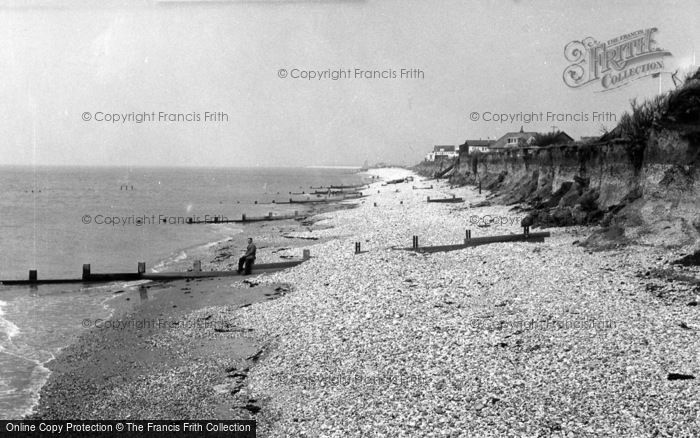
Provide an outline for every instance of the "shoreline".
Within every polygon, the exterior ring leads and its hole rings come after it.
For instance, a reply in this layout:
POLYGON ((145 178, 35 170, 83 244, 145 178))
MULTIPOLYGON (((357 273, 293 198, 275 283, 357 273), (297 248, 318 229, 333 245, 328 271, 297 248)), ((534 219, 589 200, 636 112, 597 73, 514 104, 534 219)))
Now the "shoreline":
MULTIPOLYGON (((237 263, 238 255, 230 251, 244 252, 247 236, 255 236, 258 247, 258 256, 256 262, 261 263, 284 260, 291 252, 301 252, 308 240, 286 239, 283 235, 314 229, 313 219, 316 215, 354 207, 345 203, 336 203, 303 206, 300 218, 269 222, 245 224, 242 231, 231 237, 175 251, 186 255, 182 260, 172 263, 180 268, 191 269, 192 260, 201 259, 203 269, 235 269, 232 264, 237 263)), ((128 326, 128 322, 114 329, 123 332, 113 344, 119 346, 121 350, 130 351, 137 347, 120 343, 121 338, 133 338, 131 331, 136 330, 152 336, 153 330, 149 330, 149 324, 160 330, 167 330, 173 327, 168 321, 174 317, 188 317, 179 311, 160 309, 158 314, 144 306, 149 300, 143 298, 143 294, 155 296, 183 292, 194 298, 197 293, 204 294, 206 288, 229 289, 232 296, 247 297, 253 289, 257 274, 242 279, 238 277, 170 281, 166 282, 145 281, 123 286, 123 281, 118 288, 124 290, 105 297, 100 303, 111 316, 104 318, 103 328, 107 321, 133 321, 133 326, 128 326), (141 305, 132 305, 140 299, 141 305)), ((86 345, 86 338, 107 338, 110 330, 101 330, 101 334, 82 333, 74 342, 63 347, 47 361, 38 365, 47 370, 47 377, 39 386, 35 402, 23 417, 27 419, 68 418, 74 415, 62 416, 57 414, 56 407, 65 404, 67 400, 83 398, 81 394, 70 396, 58 396, 71 385, 75 385, 74 379, 65 366, 74 354, 98 354, 98 351, 86 345)), ((282 284, 254 289, 255 299, 244 300, 243 306, 276 298, 289 290, 289 286, 282 284)), ((203 302, 195 298, 196 304, 189 309, 191 314, 203 308, 222 305, 229 298, 218 294, 218 299, 203 302)), ((90 368, 94 366, 98 374, 100 369, 111 369, 109 364, 99 363, 81 371, 81 379, 92 375, 90 368)), ((258 345, 251 337, 245 336, 246 340, 235 347, 242 351, 258 345)), ((182 308, 183 302, 176 299, 173 309, 182 308)), ((209 325, 203 324, 204 329, 210 329, 209 325)), ((76 410, 64 412, 75 414, 76 410)))

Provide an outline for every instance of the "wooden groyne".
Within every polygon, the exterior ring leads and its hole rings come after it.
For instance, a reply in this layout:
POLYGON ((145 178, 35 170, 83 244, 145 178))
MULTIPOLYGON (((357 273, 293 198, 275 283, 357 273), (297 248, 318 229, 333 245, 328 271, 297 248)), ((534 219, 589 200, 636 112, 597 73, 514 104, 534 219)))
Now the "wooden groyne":
POLYGON ((294 200, 290 199, 288 203, 293 204, 321 204, 335 202, 344 200, 346 198, 337 198, 335 199, 312 199, 298 200, 294 200))
MULTIPOLYGON (((164 281, 184 279, 204 278, 230 276, 242 276, 236 271, 201 271, 201 261, 194 261, 193 270, 182 272, 145 273, 145 262, 138 262, 137 273, 92 273, 90 264, 83 264, 82 278, 66 279, 39 279, 36 270, 30 270, 28 280, 1 280, 0 285, 29 285, 75 283, 96 283, 120 281, 136 281, 143 280, 164 281)), ((274 263, 254 264, 251 274, 271 273, 297 266, 306 261, 310 258, 310 250, 304 250, 302 260, 274 263)))
POLYGON ((386 184, 397 184, 407 182, 407 178, 402 178, 400 179, 396 179, 387 181, 386 184))
POLYGON ((320 195, 340 195, 357 194, 361 193, 360 191, 352 190, 347 191, 341 190, 334 190, 328 189, 324 191, 320 190, 313 191, 309 194, 320 195))
POLYGON ((429 253, 453 251, 471 247, 494 243, 515 242, 521 242, 540 243, 544 242, 546 237, 550 237, 550 232, 539 232, 531 233, 528 227, 523 227, 523 234, 502 235, 478 237, 471 237, 471 230, 466 230, 466 235, 463 243, 459 244, 434 246, 419 246, 418 240, 418 236, 413 236, 412 246, 400 249, 424 253, 429 253))
MULTIPOLYGON (((366 196, 360 193, 353 193, 351 194, 347 194, 341 197, 336 198, 314 199, 307 199, 299 200, 289 199, 289 201, 283 203, 296 204, 325 204, 329 203, 338 202, 351 199, 358 199, 366 196)), ((282 202, 276 202, 279 204, 282 202)))
MULTIPOLYGON (((296 204, 318 204, 338 202, 350 199, 357 199, 367 196, 360 192, 316 192, 307 194, 308 197, 304 199, 296 199, 290 198, 286 200, 273 200, 269 203, 265 203, 264 205, 273 205, 296 204), (329 195, 340 195, 342 196, 329 197, 329 195), (313 195, 317 198, 312 198, 313 195)), ((274 216, 273 218, 279 217, 282 218, 281 216, 274 216)), ((289 218, 288 216, 283 218, 289 218)), ((234 222, 239 220, 233 220, 234 222)))
POLYGON ((270 213, 266 216, 256 217, 247 217, 244 213, 240 219, 235 220, 232 222, 241 223, 257 222, 266 221, 282 220, 295 219, 301 217, 296 210, 293 215, 279 215, 275 216, 270 213))
POLYGON ((450 198, 442 198, 438 199, 427 197, 427 202, 430 203, 453 203, 464 202, 463 198, 452 195, 452 197, 450 198))
POLYGON ((185 222, 188 224, 214 224, 237 223, 243 223, 267 221, 295 219, 301 217, 296 210, 293 215, 274 215, 270 211, 267 216, 250 217, 243 213, 240 219, 230 219, 223 217, 213 217, 212 219, 198 220, 194 220, 190 218, 185 222))
POLYGON ((360 184, 358 185, 331 185, 327 188, 334 190, 332 189, 338 190, 351 189, 355 189, 362 188, 366 186, 366 184, 360 184))

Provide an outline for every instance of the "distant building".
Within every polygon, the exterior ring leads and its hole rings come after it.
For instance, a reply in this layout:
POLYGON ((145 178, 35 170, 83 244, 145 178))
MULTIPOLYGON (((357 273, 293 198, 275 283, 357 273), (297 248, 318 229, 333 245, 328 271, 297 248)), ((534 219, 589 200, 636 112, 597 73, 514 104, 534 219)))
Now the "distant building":
POLYGON ((520 132, 508 132, 494 142, 491 148, 498 151, 506 149, 528 146, 532 145, 538 132, 524 132, 522 126, 520 132))
MULTIPOLYGON (((517 148, 522 148, 531 146, 535 146, 534 143, 538 132, 525 132, 521 126, 520 132, 508 132, 496 141, 491 147, 491 151, 500 151, 517 148)), ((572 137, 562 131, 557 136, 551 144, 565 143, 573 141, 572 137)))
POLYGON ((459 154, 472 154, 476 152, 485 153, 490 152, 490 147, 496 142, 493 140, 466 140, 464 144, 460 145, 459 154))
POLYGON ((455 145, 435 145, 433 151, 425 156, 426 161, 433 161, 441 159, 448 159, 457 158, 459 154, 456 149, 455 145))

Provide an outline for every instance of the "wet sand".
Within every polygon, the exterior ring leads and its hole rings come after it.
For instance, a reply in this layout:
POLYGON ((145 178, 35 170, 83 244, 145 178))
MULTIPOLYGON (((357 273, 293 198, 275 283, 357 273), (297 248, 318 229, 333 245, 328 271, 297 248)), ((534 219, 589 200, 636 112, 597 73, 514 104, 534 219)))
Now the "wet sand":
POLYGON ((190 318, 192 312, 217 306, 232 310, 277 297, 286 287, 271 286, 257 287, 227 277, 144 285, 118 295, 112 303, 124 312, 109 321, 95 320, 83 321, 86 331, 77 343, 68 347, 49 366, 53 374, 42 390, 40 403, 32 418, 51 419, 79 418, 84 419, 125 418, 161 419, 184 418, 242 418, 243 412, 236 413, 230 409, 221 409, 220 393, 214 388, 214 382, 231 380, 226 370, 238 364, 244 369, 244 365, 262 346, 245 328, 236 327, 226 320, 214 317, 190 318), (187 370, 194 370, 194 376, 202 367, 206 369, 199 384, 201 391, 182 391, 184 387, 177 377, 187 370), (161 381, 159 393, 136 395, 132 389, 147 382, 161 381), (172 342, 171 332, 184 329, 197 334, 190 337, 188 342, 172 342))

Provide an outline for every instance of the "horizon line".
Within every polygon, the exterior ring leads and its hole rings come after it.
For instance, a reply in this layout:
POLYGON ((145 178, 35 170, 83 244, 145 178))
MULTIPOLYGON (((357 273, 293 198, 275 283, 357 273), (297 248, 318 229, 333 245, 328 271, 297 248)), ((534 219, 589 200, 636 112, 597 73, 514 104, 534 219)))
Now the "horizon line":
POLYGON ((364 166, 358 165, 262 165, 238 166, 206 165, 202 166, 198 165, 181 165, 173 164, 163 165, 153 164, 149 165, 141 164, 111 164, 107 165, 103 164, 28 164, 6 163, 0 163, 0 167, 53 168, 121 168, 125 167, 136 168, 179 168, 202 169, 230 169, 253 168, 298 168, 302 168, 319 169, 326 168, 330 169, 334 168, 341 169, 360 169, 364 166))

